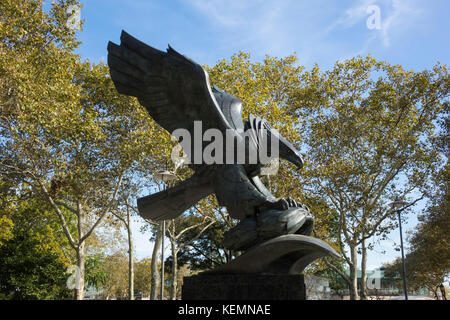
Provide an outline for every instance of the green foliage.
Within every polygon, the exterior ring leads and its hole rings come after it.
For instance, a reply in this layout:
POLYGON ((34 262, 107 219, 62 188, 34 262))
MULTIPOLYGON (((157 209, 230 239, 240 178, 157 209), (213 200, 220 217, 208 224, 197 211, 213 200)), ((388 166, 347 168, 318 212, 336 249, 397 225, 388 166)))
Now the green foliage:
POLYGON ((77 45, 73 31, 67 30, 62 10, 76 1, 65 1, 53 6, 50 13, 43 12, 38 1, 25 0, 18 3, 11 1, 2 2, 2 16, 3 26, 0 59, 1 113, 0 122, 1 148, 0 162, 4 170, 20 176, 21 182, 31 186, 37 195, 55 203, 53 207, 57 211, 68 207, 79 216, 67 219, 81 218, 78 205, 82 201, 88 218, 93 221, 111 202, 111 197, 120 183, 120 177, 136 175, 140 170, 144 174, 159 164, 157 156, 168 152, 169 146, 165 148, 168 138, 148 116, 146 112, 134 99, 117 93, 109 76, 108 69, 104 64, 92 65, 87 62, 81 63, 76 55, 71 52, 77 45), (29 38, 26 42, 15 33, 9 32, 10 24, 16 29, 23 28, 29 38), (30 20, 35 22, 28 26, 30 20))
POLYGON ((65 299, 71 297, 71 292, 67 290, 66 281, 68 277, 66 273, 67 266, 71 264, 70 247, 64 235, 61 231, 56 217, 50 211, 45 202, 28 199, 16 199, 5 194, 1 194, 2 199, 8 198, 8 211, 0 211, 0 216, 6 217, 6 213, 14 227, 10 230, 10 237, 0 248, 0 294, 6 299, 65 299))
POLYGON ((13 234, 12 230, 14 225, 11 219, 5 216, 1 216, 0 219, 0 247, 6 242, 11 239, 13 238, 13 234))
MULTIPOLYGON (((348 286, 345 281, 339 273, 334 270, 330 268, 324 268, 322 269, 317 271, 313 273, 315 276, 325 277, 324 278, 328 279, 330 289, 334 292, 338 294, 339 294, 340 291, 348 289, 348 286)), ((340 272, 345 274, 345 270, 343 262, 336 267, 340 270, 340 272)))
POLYGON ((101 253, 96 253, 98 254, 89 255, 86 260, 86 274, 85 276, 86 284, 93 287, 98 290, 104 285, 108 282, 110 276, 105 269, 105 256, 101 253))
POLYGON ((104 258, 104 269, 108 275, 108 281, 102 285, 103 293, 105 297, 114 297, 118 299, 125 299, 128 295, 128 258, 123 252, 117 252, 104 258))
POLYGON ((71 297, 72 293, 66 286, 67 276, 66 271, 67 267, 61 260, 58 254, 50 248, 43 248, 40 239, 26 230, 15 231, 13 239, 0 248, 0 293, 9 299, 66 299, 71 297))
POLYGON ((151 259, 149 258, 145 258, 135 263, 135 271, 134 286, 135 292, 140 293, 144 294, 142 295, 148 296, 150 291, 151 275, 151 259))
POLYGON ((210 78, 210 82, 228 93, 233 95, 240 99, 243 103, 243 117, 247 118, 248 114, 252 113, 261 117, 266 118, 268 122, 280 131, 284 137, 293 142, 297 143, 301 140, 301 136, 298 130, 299 119, 297 117, 290 115, 287 111, 288 102, 293 90, 300 85, 300 75, 303 67, 296 67, 295 64, 298 59, 294 56, 289 56, 285 58, 277 58, 268 56, 261 62, 252 62, 248 53, 240 52, 232 56, 230 60, 223 59, 212 67, 205 66, 210 78))

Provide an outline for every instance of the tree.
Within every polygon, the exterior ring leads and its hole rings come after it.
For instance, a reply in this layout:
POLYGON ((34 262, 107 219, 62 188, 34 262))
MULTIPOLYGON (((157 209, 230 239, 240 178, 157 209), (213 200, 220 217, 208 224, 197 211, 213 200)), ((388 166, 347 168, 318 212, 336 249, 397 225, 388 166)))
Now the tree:
POLYGON ((13 227, 13 222, 6 216, 1 216, 0 219, 0 247, 7 241, 11 239, 13 236, 12 231, 11 231, 13 227))
POLYGON ((106 299, 126 299, 128 296, 128 259, 126 254, 119 251, 104 258, 104 264, 103 268, 108 275, 106 283, 102 285, 103 292, 106 299))
POLYGON ((13 198, 14 191, 12 187, 0 178, 0 247, 4 245, 7 241, 13 238, 13 228, 14 224, 11 218, 11 212, 13 208, 11 204, 11 198, 13 198))
POLYGON ((66 299, 70 297, 70 292, 66 283, 69 276, 65 271, 71 263, 70 247, 61 231, 55 218, 47 204, 43 201, 10 199, 10 205, 7 212, 0 211, 0 216, 8 214, 13 226, 10 239, 0 247, 0 296, 7 299, 66 299))
MULTIPOLYGON (((449 240, 448 226, 450 225, 449 188, 450 174, 448 162, 448 106, 447 106, 442 120, 440 133, 436 140, 437 149, 441 152, 442 157, 446 159, 446 164, 437 173, 433 179, 432 188, 427 192, 430 199, 429 203, 423 215, 420 219, 420 223, 416 226, 409 238, 410 249, 405 259, 408 287, 416 290, 425 287, 432 291, 437 298, 438 285, 441 285, 448 276, 450 272, 450 251, 448 247, 449 240)), ((401 260, 398 259, 387 266, 386 272, 394 276, 401 274, 401 260)))
POLYGON ((170 266, 171 268, 171 282, 170 299, 174 301, 177 297, 178 271, 178 253, 183 249, 192 243, 202 235, 215 221, 211 216, 201 214, 202 210, 195 206, 190 212, 189 217, 182 216, 176 219, 171 220, 167 229, 167 234, 170 240, 172 257, 170 266), (192 236, 186 236, 187 232, 196 229, 196 233, 192 236), (192 211, 198 213, 194 215, 192 211))
POLYGON ((136 263, 135 268, 135 278, 134 284, 135 292, 136 292, 147 295, 150 291, 151 275, 151 259, 149 258, 144 258, 136 263))
POLYGON ((159 154, 158 150, 152 148, 163 136, 149 119, 144 109, 132 98, 118 95, 108 75, 108 69, 104 64, 94 65, 80 63, 78 57, 71 52, 77 45, 74 32, 65 26, 68 15, 66 11, 68 5, 78 3, 74 1, 63 1, 53 5, 49 13, 44 12, 40 1, 2 1, 0 62, 1 76, 0 83, 2 87, 0 129, 2 151, 0 161, 1 168, 22 178, 19 187, 31 188, 36 196, 47 201, 59 219, 66 236, 77 256, 77 265, 80 271, 80 279, 76 292, 77 300, 84 297, 85 242, 115 205, 119 188, 125 176, 133 174, 133 168, 154 151, 159 154), (71 231, 68 224, 76 220, 77 229, 71 231))
POLYGON ((157 227, 155 231, 154 245, 151 260, 151 276, 150 299, 155 301, 157 298, 158 292, 161 276, 158 271, 160 268, 158 264, 158 256, 162 243, 163 234, 162 229, 162 222, 156 225, 157 227))
POLYGON ((387 206, 395 194, 406 197, 414 192, 423 194, 429 177, 441 163, 432 142, 436 120, 442 111, 449 93, 449 78, 446 66, 438 64, 431 70, 420 72, 406 71, 400 66, 378 61, 371 56, 359 57, 336 63, 331 71, 321 72, 317 66, 302 75, 302 85, 297 87, 291 105, 291 112, 302 119, 303 149, 307 151, 305 171, 303 183, 307 192, 324 198, 328 204, 338 215, 336 227, 338 231, 340 251, 350 270, 350 276, 346 278, 350 288, 351 299, 358 299, 357 284, 358 250, 362 256, 362 278, 365 278, 365 264, 368 246, 365 241, 374 236, 384 236, 396 226, 395 216, 387 206))
POLYGON ((103 253, 95 253, 97 254, 88 255, 86 261, 86 285, 91 286, 97 290, 99 290, 106 285, 108 281, 110 276, 107 271, 105 267, 105 257, 103 253))
MULTIPOLYGON (((210 270, 217 266, 225 263, 231 260, 236 255, 223 247, 222 243, 224 239, 224 233, 230 228, 236 225, 236 220, 227 215, 225 209, 218 206, 217 200, 213 195, 197 203, 197 208, 191 209, 198 215, 189 220, 189 217, 182 218, 193 228, 188 227, 182 236, 181 243, 185 244, 178 249, 178 265, 189 265, 191 270, 196 271, 210 270), (200 210, 203 216, 211 217, 208 228, 204 229, 203 225, 198 223, 205 219, 197 214, 200 210)), ((172 265, 171 256, 168 260, 168 267, 172 265)))
MULTIPOLYGON (((64 103, 60 101, 65 97, 68 104, 72 103, 77 90, 65 78, 72 68, 76 57, 68 52, 78 46, 73 32, 62 27, 66 18, 64 8, 71 4, 76 4, 76 1, 66 1, 53 8, 50 14, 43 13, 42 2, 22 0, 18 1, 7 0, 0 3, 0 119, 1 155, 0 160, 3 160, 7 140, 11 135, 7 131, 19 131, 19 127, 12 128, 18 124, 12 119, 16 116, 20 118, 30 111, 32 103, 40 100, 44 103, 49 103, 50 98, 46 101, 41 97, 47 95, 52 97, 54 102, 58 101, 62 108, 64 103), (46 66, 51 66, 52 62, 65 67, 60 69, 46 66), (46 83, 57 83, 57 85, 46 85, 46 83)), ((6 185, 15 194, 14 183, 19 184, 18 176, 14 177, 2 167, 2 188, 6 185), (6 181, 5 174, 12 178, 12 181, 6 181)), ((11 220, 4 214, 1 218, 1 231, 6 233, 6 237, 10 236, 11 220)), ((41 120, 45 115, 43 113, 34 115, 37 120, 41 120)), ((2 205, 7 203, 2 198, 2 205)), ((29 143, 34 143, 30 138, 29 143)))
MULTIPOLYGON (((132 225, 132 217, 136 214, 138 214, 138 210, 136 206, 131 203, 138 197, 140 191, 145 184, 151 184, 152 179, 143 177, 139 179, 137 176, 137 172, 135 171, 133 176, 128 177, 123 184, 119 192, 118 200, 118 204, 115 209, 111 211, 112 215, 124 225, 126 230, 128 243, 129 277, 129 291, 128 295, 130 300, 134 300, 134 266, 135 264, 132 225)), ((156 168, 151 168, 145 167, 140 170, 142 175, 148 174, 147 172, 149 169, 156 170, 156 168)), ((151 225, 157 226, 153 221, 146 220, 151 225)), ((154 252, 158 249, 154 246, 154 252)), ((156 270, 155 277, 157 274, 156 270)))
POLYGON ((130 300, 134 300, 134 253, 133 240, 132 227, 131 212, 130 199, 128 195, 125 200, 125 209, 126 211, 124 216, 119 213, 113 213, 118 219, 124 223, 127 232, 128 244, 128 258, 129 262, 128 264, 129 268, 128 275, 129 280, 128 291, 128 295, 130 300))
MULTIPOLYGON (((151 278, 150 293, 150 300, 157 300, 158 294, 158 290, 160 283, 160 274, 159 272, 160 268, 158 263, 159 259, 159 252, 162 245, 162 241, 163 237, 162 233, 162 222, 155 222, 146 218, 145 220, 148 224, 143 226, 140 231, 143 233, 147 232, 149 230, 151 231, 152 235, 149 240, 153 242, 153 247, 152 256, 150 260, 151 274, 151 278)), ((156 187, 158 191, 162 191, 163 183, 156 181, 152 178, 151 182, 153 182, 156 187)), ((134 209, 136 212, 138 210, 134 209)))
POLYGON ((4 297, 10 299, 37 299, 41 300, 54 299, 65 299, 70 298, 71 291, 66 288, 67 275, 66 270, 67 268, 65 264, 59 260, 59 256, 50 249, 42 248, 40 241, 25 231, 21 230, 16 232, 14 238, 0 248, 0 269, 1 273, 0 280, 0 294, 4 297))
POLYGON ((141 183, 134 185, 133 183, 135 179, 131 177, 131 180, 127 181, 122 187, 119 195, 118 206, 111 213, 121 222, 122 222, 126 229, 128 241, 128 251, 129 269, 128 267, 129 286, 128 295, 130 300, 134 300, 134 263, 135 265, 134 256, 133 236, 132 229, 132 212, 137 212, 137 209, 131 205, 131 200, 132 196, 135 198, 141 183))
POLYGON ((233 55, 230 60, 223 59, 212 67, 204 66, 209 75, 210 83, 217 86, 228 93, 237 97, 243 102, 243 119, 246 119, 250 113, 252 113, 266 119, 269 123, 279 130, 283 137, 297 145, 301 138, 301 134, 298 129, 299 120, 298 117, 289 113, 287 107, 294 88, 300 86, 300 76, 303 66, 295 67, 296 57, 291 55, 285 58, 277 58, 266 56, 263 62, 251 62, 249 53, 240 52, 233 55))

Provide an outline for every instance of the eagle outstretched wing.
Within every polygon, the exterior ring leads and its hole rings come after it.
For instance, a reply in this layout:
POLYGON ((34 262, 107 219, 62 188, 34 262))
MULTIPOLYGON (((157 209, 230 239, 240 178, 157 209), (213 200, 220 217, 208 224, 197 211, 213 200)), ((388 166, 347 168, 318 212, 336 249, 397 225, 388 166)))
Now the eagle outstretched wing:
POLYGON ((232 128, 221 110, 211 90, 208 74, 200 65, 178 53, 170 47, 164 52, 147 45, 122 30, 120 46, 109 41, 108 46, 108 61, 111 77, 119 93, 137 97, 139 102, 147 109, 150 115, 156 122, 170 133, 177 129, 183 128, 189 131, 192 138, 194 134, 194 121, 202 121, 202 131, 212 128, 216 128, 223 132, 232 128))

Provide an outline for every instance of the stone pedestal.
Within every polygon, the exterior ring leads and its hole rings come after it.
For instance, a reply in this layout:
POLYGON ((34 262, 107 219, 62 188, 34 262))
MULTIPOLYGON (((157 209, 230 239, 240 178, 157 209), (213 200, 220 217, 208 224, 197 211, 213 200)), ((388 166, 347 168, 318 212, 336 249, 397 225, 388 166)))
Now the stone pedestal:
POLYGON ((185 277, 182 289, 182 300, 306 300, 306 294, 304 276, 300 274, 296 275, 283 274, 279 275, 261 274, 201 274, 191 277, 185 277))

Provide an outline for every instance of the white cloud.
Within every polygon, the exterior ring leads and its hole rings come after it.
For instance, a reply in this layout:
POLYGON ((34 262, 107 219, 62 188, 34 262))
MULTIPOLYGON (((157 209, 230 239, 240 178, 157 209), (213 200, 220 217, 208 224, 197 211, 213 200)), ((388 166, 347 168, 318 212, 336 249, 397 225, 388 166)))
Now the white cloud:
POLYGON ((210 24, 226 37, 225 41, 230 44, 234 44, 238 43, 242 46, 249 43, 256 44, 262 41, 269 45, 272 40, 280 39, 280 34, 279 23, 282 18, 282 13, 283 5, 276 1, 237 1, 215 0, 206 1, 196 0, 188 0, 192 7, 202 14, 209 20, 210 24))
POLYGON ((245 22, 242 18, 242 13, 249 7, 248 2, 242 1, 210 0, 212 1, 190 0, 188 2, 196 9, 201 12, 210 19, 216 24, 228 27, 234 27, 240 25, 245 24, 245 22))
POLYGON ((386 47, 390 46, 392 36, 400 36, 403 32, 408 31, 408 27, 415 23, 421 12, 415 0, 360 0, 353 6, 349 8, 335 21, 327 28, 327 32, 330 33, 339 29, 345 29, 353 27, 364 20, 367 20, 370 16, 367 12, 367 8, 374 5, 379 6, 381 15, 381 30, 371 30, 372 34, 364 43, 360 51, 365 51, 373 41, 381 39, 382 43, 386 47))
POLYGON ((363 19, 367 18, 367 13, 366 11, 369 6, 374 4, 377 0, 361 0, 356 3, 358 4, 346 9, 342 15, 329 26, 326 30, 327 33, 331 32, 338 28, 348 28, 352 27, 363 19))
POLYGON ((419 17, 421 12, 414 4, 415 1, 397 0, 390 0, 392 9, 386 17, 382 19, 382 26, 381 30, 383 43, 386 47, 390 45, 390 39, 391 35, 395 34, 399 34, 407 30, 410 25, 415 23, 416 19, 419 17))

